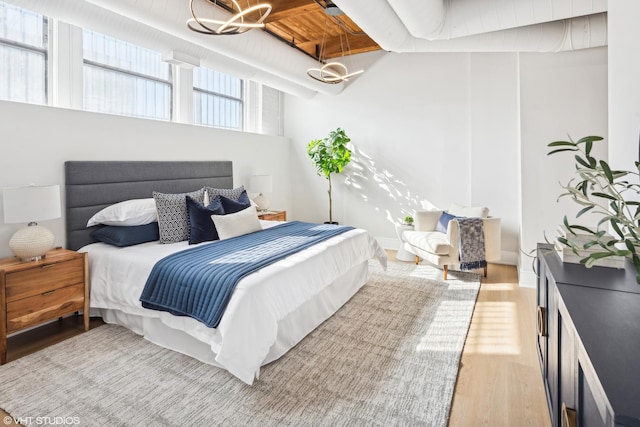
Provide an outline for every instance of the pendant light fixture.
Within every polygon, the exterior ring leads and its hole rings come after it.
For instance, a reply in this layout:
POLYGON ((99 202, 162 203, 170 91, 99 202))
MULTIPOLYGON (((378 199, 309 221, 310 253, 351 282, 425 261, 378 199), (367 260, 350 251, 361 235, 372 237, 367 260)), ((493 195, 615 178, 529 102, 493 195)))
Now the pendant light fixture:
POLYGON ((257 3, 252 6, 248 0, 244 11, 236 0, 231 0, 232 8, 222 3, 218 3, 218 0, 190 0, 190 7, 192 18, 187 20, 187 25, 190 30, 203 34, 212 35, 230 35, 241 34, 249 30, 256 28, 264 28, 264 21, 270 13, 272 8, 270 4, 266 3, 257 3), (206 18, 200 13, 196 13, 194 6, 195 1, 204 2, 208 3, 213 6, 222 8, 231 12, 232 16, 227 20, 223 20, 211 18, 206 18))
POLYGON ((321 65, 319 68, 311 68, 307 70, 307 75, 312 78, 323 83, 332 84, 337 84, 348 81, 351 78, 363 73, 363 69, 354 72, 350 72, 345 64, 345 46, 347 52, 351 52, 346 31, 338 24, 339 41, 342 61, 330 60, 326 61, 326 52, 328 21, 325 21, 325 29, 319 51, 318 59, 321 65), (343 37, 343 30, 344 32, 344 40, 343 37))

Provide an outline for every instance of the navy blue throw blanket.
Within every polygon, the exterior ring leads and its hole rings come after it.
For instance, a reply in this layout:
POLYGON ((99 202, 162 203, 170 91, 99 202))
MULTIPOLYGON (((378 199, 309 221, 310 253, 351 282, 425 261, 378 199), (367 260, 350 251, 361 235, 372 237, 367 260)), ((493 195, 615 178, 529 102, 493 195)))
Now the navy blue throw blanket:
POLYGON ((238 282, 244 277, 287 256, 352 229, 353 227, 310 223, 291 221, 260 231, 224 240, 212 242, 167 256, 156 263, 151 272, 140 298, 143 307, 191 317, 212 328, 217 327, 238 282))
POLYGON ((485 259, 485 245, 483 223, 482 218, 457 218, 459 235, 459 247, 460 269, 466 271, 486 267, 487 263, 485 259))

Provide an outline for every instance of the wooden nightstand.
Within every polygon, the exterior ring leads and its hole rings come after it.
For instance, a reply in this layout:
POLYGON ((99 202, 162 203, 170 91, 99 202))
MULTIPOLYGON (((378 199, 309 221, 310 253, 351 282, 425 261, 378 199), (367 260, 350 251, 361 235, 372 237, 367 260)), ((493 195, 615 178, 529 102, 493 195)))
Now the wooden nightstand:
POLYGON ((265 212, 258 212, 258 218, 262 220, 279 221, 286 221, 286 211, 267 211, 265 212))
POLYGON ((39 261, 23 262, 16 257, 0 259, 0 364, 6 363, 7 335, 78 311, 83 310, 84 330, 89 330, 89 300, 88 259, 86 253, 79 253, 64 249, 55 249, 47 253, 45 258, 39 261))

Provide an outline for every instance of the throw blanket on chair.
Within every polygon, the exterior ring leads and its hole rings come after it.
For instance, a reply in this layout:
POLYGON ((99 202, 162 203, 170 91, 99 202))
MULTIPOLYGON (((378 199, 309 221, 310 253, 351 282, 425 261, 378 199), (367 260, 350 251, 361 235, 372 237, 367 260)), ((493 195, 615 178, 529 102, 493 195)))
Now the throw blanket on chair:
POLYGON ((217 327, 238 282, 244 277, 285 257, 352 229, 354 227, 316 224, 293 221, 259 231, 225 240, 221 240, 175 253, 160 260, 153 267, 140 299, 143 307, 191 317, 212 328, 217 327))
POLYGON ((465 271, 487 267, 487 263, 485 259, 485 242, 484 237, 483 222, 481 218, 458 218, 459 240, 459 247, 460 269, 465 271))

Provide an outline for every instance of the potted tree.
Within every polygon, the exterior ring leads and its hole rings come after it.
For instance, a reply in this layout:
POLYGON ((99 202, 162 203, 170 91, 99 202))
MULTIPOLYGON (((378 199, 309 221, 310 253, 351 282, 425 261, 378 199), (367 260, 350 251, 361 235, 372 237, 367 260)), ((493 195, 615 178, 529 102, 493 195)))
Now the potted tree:
POLYGON ((323 176, 328 180, 329 185, 328 189, 329 205, 329 219, 328 223, 335 224, 332 217, 332 189, 331 174, 336 173, 341 173, 346 165, 351 161, 351 151, 346 145, 351 141, 343 129, 339 128, 330 132, 328 138, 312 140, 308 145, 307 152, 312 161, 316 167, 318 175, 323 176))

